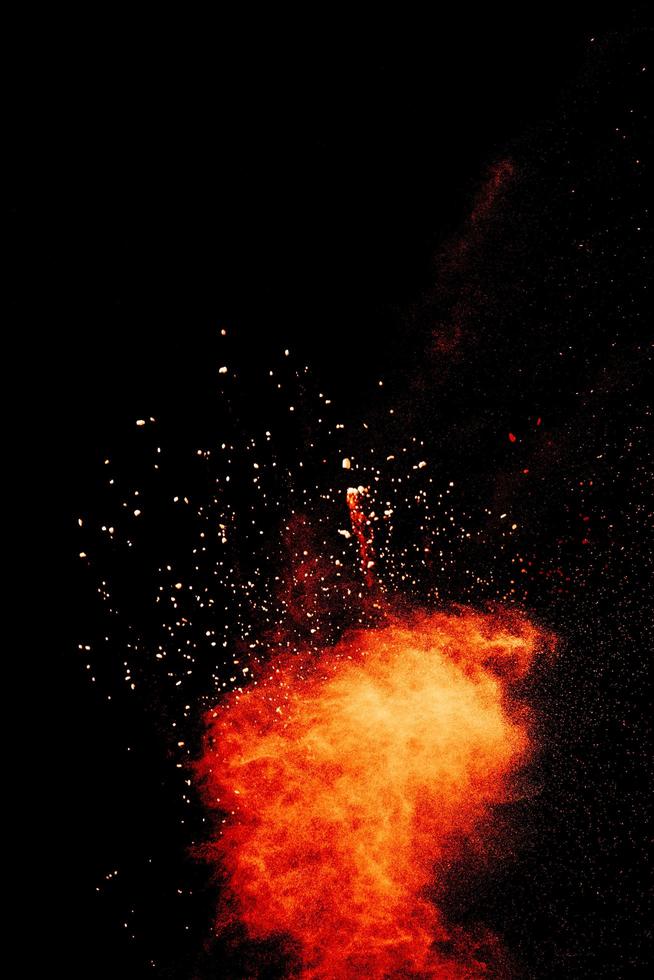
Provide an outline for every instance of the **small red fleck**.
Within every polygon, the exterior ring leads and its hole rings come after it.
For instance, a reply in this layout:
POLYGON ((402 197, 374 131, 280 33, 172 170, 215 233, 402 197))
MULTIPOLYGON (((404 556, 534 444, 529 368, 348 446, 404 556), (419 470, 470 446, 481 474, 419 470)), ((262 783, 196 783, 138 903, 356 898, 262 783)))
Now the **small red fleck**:
POLYGON ((515 443, 517 437, 511 432, 509 432, 508 435, 509 441, 513 443, 515 443))
POLYGON ((537 426, 540 426, 542 422, 542 418, 540 417, 538 417, 536 423, 537 426))
POLYGON ((528 468, 524 468, 526 469, 523 469, 523 474, 527 474, 529 473, 529 469, 528 468))

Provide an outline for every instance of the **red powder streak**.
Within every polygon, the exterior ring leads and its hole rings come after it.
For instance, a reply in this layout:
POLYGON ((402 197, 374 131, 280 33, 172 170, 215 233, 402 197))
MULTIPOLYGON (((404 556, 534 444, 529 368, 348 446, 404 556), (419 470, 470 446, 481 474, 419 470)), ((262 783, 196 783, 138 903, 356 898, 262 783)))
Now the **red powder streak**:
POLYGON ((374 563, 372 556, 372 543, 373 537, 369 519, 360 506, 360 500, 367 492, 366 487, 348 488, 346 496, 350 514, 352 529, 358 541, 360 553, 362 569, 367 585, 372 586, 374 582, 374 577, 372 570, 374 563))
POLYGON ((480 318, 487 307, 489 296, 479 286, 478 277, 474 271, 479 260, 479 253, 492 234, 497 219, 501 217, 501 210, 513 181, 518 176, 515 164, 507 158, 497 162, 490 170, 475 199, 469 217, 460 235, 446 244, 437 256, 438 274, 433 293, 436 313, 431 329, 431 343, 428 352, 435 358, 441 377, 457 362, 465 357, 467 348, 475 342, 480 318))
POLYGON ((495 164, 491 169, 489 176, 478 197, 471 215, 471 221, 475 224, 483 219, 487 219, 493 210, 501 193, 514 175, 515 169, 511 159, 504 159, 495 164))
POLYGON ((259 682, 227 696, 209 716, 204 757, 199 765, 209 804, 228 816, 209 852, 225 881, 219 924, 240 920, 252 940, 288 935, 300 953, 302 978, 316 980, 410 976, 447 980, 500 975, 499 965, 483 962, 473 937, 451 928, 433 896, 439 892, 434 867, 454 860, 462 840, 478 840, 488 826, 493 805, 510 798, 509 776, 526 760, 530 749, 529 716, 511 697, 512 683, 527 673, 543 636, 524 618, 501 619, 466 610, 458 615, 441 613, 356 634, 318 656, 287 655, 272 662, 259 682))

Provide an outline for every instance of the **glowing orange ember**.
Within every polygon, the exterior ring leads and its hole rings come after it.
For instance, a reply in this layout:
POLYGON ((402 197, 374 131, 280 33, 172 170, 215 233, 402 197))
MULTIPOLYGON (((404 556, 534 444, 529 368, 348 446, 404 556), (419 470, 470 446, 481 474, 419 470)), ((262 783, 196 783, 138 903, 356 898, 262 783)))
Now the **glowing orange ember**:
POLYGON ((509 799, 509 775, 525 760, 530 747, 527 712, 510 697, 511 685, 528 671, 544 636, 523 617, 498 617, 464 610, 458 614, 438 613, 355 634, 320 655, 287 655, 271 662, 256 684, 229 695, 208 717, 208 735, 201 767, 210 804, 228 815, 210 851, 225 877, 225 896, 220 921, 240 920, 252 940, 289 935, 301 958, 303 979, 340 980, 355 977, 423 977, 456 978, 490 976, 473 942, 449 927, 436 899, 435 864, 455 857, 457 844, 481 834, 495 804, 509 799))

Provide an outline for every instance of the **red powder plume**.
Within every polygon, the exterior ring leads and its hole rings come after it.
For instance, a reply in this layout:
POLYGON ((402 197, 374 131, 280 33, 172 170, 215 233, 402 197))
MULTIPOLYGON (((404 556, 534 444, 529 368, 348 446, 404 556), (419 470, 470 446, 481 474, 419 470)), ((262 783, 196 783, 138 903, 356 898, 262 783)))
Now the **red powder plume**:
POLYGON ((471 978, 498 974, 468 938, 451 928, 433 896, 439 892, 434 867, 455 858, 458 845, 483 833, 495 804, 508 800, 510 775, 526 760, 530 747, 528 715, 511 694, 512 685, 528 671, 544 636, 527 620, 462 611, 458 614, 438 613, 354 634, 320 655, 287 655, 269 663, 263 676, 242 691, 231 692, 207 718, 208 730, 201 768, 208 802, 225 817, 209 852, 225 880, 219 922, 240 921, 252 940, 288 935, 301 958, 301 977, 314 980, 401 977, 471 978))

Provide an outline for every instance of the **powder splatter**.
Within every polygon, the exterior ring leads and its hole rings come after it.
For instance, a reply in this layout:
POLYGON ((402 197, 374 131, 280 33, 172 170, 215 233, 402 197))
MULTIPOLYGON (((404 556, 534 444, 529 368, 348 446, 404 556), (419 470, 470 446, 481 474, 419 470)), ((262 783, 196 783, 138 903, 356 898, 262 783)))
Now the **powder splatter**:
POLYGON ((298 952, 304 980, 400 976, 454 978, 499 975, 470 936, 450 925, 436 898, 435 863, 456 858, 457 844, 483 834, 494 805, 510 798, 510 775, 527 760, 531 745, 528 713, 512 692, 514 682, 526 675, 546 637, 526 619, 464 611, 435 613, 351 635, 319 656, 292 654, 271 661, 255 684, 227 696, 209 715, 205 751, 200 766, 209 805, 227 816, 209 850, 225 881, 219 922, 240 921, 252 941, 287 935, 298 952))

